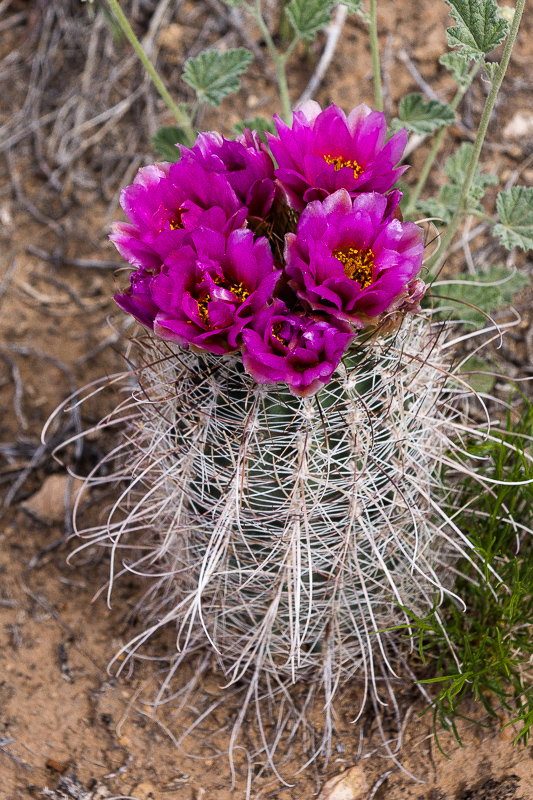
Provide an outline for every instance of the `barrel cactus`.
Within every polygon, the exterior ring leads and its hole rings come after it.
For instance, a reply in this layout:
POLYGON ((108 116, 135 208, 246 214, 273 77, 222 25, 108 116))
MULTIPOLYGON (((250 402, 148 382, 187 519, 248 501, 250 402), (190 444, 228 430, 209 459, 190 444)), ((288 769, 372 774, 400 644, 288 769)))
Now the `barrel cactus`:
POLYGON ((416 224, 402 221, 395 181, 404 168, 396 166, 406 142, 405 130, 386 141, 385 117, 362 104, 346 117, 340 109, 309 102, 295 113, 292 128, 277 120, 278 136, 269 135, 270 152, 250 130, 232 142, 215 133, 201 134, 192 149, 182 148, 180 161, 141 168, 134 184, 123 191, 122 204, 130 222, 115 223, 111 239, 133 268, 129 287, 116 295, 117 304, 149 330, 137 339, 132 400, 125 405, 127 422, 119 479, 127 482, 102 529, 82 532, 90 542, 107 537, 112 547, 112 570, 123 545, 127 553, 122 568, 153 578, 139 609, 146 612, 146 628, 123 649, 131 655, 159 628, 171 624, 176 629, 179 660, 201 645, 212 648, 229 683, 245 678, 249 699, 264 679, 279 687, 306 678, 322 688, 326 702, 326 749, 331 728, 331 702, 338 687, 357 674, 375 689, 376 669, 389 665, 389 628, 408 620, 404 608, 422 613, 450 588, 450 566, 462 547, 460 532, 446 515, 440 469, 459 413, 448 388, 442 329, 419 304, 426 288, 420 278, 424 255, 423 233, 416 224))
POLYGON ((438 472, 451 424, 442 392, 445 381, 437 335, 423 318, 404 325, 395 336, 349 354, 325 388, 312 398, 295 397, 286 389, 270 390, 255 384, 234 355, 222 358, 181 351, 150 336, 139 343, 138 389, 134 393, 134 421, 130 423, 126 461, 127 488, 108 520, 107 531, 114 543, 141 544, 142 557, 132 570, 156 574, 162 598, 155 615, 160 626, 171 622, 177 627, 180 650, 199 635, 214 648, 226 674, 234 681, 251 669, 267 670, 292 680, 304 677, 335 683, 367 670, 374 651, 387 658, 381 631, 402 619, 401 605, 418 610, 430 607, 436 591, 448 590, 448 565, 454 554, 453 535, 441 525, 435 507, 444 495, 438 472))

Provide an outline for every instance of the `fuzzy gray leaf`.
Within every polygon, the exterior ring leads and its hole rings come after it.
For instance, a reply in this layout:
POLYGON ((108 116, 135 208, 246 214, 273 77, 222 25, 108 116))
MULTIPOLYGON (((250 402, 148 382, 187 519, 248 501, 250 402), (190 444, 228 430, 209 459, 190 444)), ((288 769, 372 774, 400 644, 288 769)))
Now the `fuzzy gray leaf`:
POLYGON ((458 279, 451 279, 449 283, 440 285, 436 287, 434 300, 437 307, 446 307, 446 313, 451 313, 454 317, 477 324, 484 324, 487 320, 483 312, 490 314, 498 309, 510 305, 515 294, 529 284, 529 278, 519 272, 513 273, 501 266, 492 266, 486 271, 477 275, 462 275, 459 282, 454 282, 458 279))
POLYGON ((509 27, 506 19, 502 16, 496 0, 445 0, 451 7, 450 14, 457 25, 447 30, 448 41, 451 47, 459 47, 461 56, 467 59, 481 60, 484 54, 491 52, 502 42, 506 35, 509 27))
MULTIPOLYGON (((434 199, 418 202, 416 206, 417 210, 429 216, 440 217, 444 222, 449 223, 453 214, 457 207, 469 162, 472 154, 473 147, 472 143, 463 143, 452 157, 447 159, 444 169, 445 173, 449 179, 450 183, 443 185, 439 191, 438 200, 434 199)), ((467 209, 473 209, 480 210, 480 203, 487 187, 498 183, 496 176, 481 172, 478 165, 474 175, 468 196, 467 209)))
POLYGON ((243 73, 248 65, 253 59, 252 53, 243 47, 220 52, 215 50, 208 50, 201 53, 196 57, 188 59, 185 63, 183 78, 195 91, 200 102, 204 102, 212 106, 217 106, 230 94, 239 90, 240 86, 239 75, 243 73))
POLYGON ((457 84, 463 87, 467 87, 470 81, 468 75, 468 61, 461 57, 457 52, 453 51, 454 52, 447 53, 440 57, 439 62, 449 70, 457 84))
POLYGON ((346 5, 349 14, 355 13, 360 15, 364 10, 363 4, 362 0, 344 0, 343 4, 346 5))
MULTIPOLYGON (((450 125, 455 119, 455 115, 452 109, 447 105, 434 100, 424 101, 423 95, 416 93, 412 93, 401 99, 399 106, 399 114, 402 125, 418 135, 430 134, 434 131, 444 126, 450 125)), ((399 126, 398 122, 395 127, 399 126)))
MULTIPOLYGON (((471 143, 463 143, 458 149, 454 155, 447 159, 444 169, 445 173, 453 184, 458 186, 462 186, 472 154, 473 146, 471 143)), ((477 167, 473 178, 471 191, 482 190, 491 185, 495 185, 499 182, 495 175, 482 173, 479 167, 477 167)))
POLYGON ((302 39, 311 40, 315 38, 318 31, 324 28, 330 22, 330 16, 334 3, 329 0, 290 0, 290 3, 285 7, 285 12, 292 26, 296 32, 302 39))
POLYGON ((434 217, 446 223, 450 222, 453 212, 439 200, 435 198, 430 198, 427 200, 418 200, 415 206, 417 211, 427 217, 434 217))
POLYGON ((515 186, 508 191, 500 193, 497 198, 497 208, 501 223, 495 226, 494 232, 500 239, 501 244, 508 249, 519 247, 525 250, 533 249, 533 187, 515 186))
POLYGON ((500 64, 497 62, 486 62, 483 66, 485 72, 487 76, 491 82, 497 77, 500 70, 500 64))
POLYGON ((180 160, 181 154, 177 144, 188 144, 187 136, 183 129, 177 126, 163 126, 158 129, 155 135, 151 137, 151 141, 154 148, 166 161, 175 162, 180 160))

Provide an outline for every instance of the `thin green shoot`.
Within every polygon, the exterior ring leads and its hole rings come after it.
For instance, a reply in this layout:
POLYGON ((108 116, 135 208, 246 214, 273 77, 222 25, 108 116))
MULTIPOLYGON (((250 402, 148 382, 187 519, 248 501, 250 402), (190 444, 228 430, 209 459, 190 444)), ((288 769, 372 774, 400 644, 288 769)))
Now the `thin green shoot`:
POLYGON ((492 112, 509 63, 518 32, 525 5, 525 0, 517 0, 515 11, 500 64, 492 76, 490 90, 485 103, 462 189, 455 212, 442 237, 439 251, 427 263, 429 271, 433 273, 437 272, 447 256, 447 250, 463 218, 470 189, 476 170, 492 112))
POLYGON ((533 436, 533 405, 524 399, 525 411, 518 424, 509 410, 502 430, 493 429, 496 441, 466 443, 467 450, 476 463, 476 474, 501 481, 500 485, 484 486, 475 475, 462 480, 461 486, 450 470, 444 476, 445 483, 455 488, 457 495, 453 505, 461 509, 454 519, 473 544, 473 564, 466 561, 459 562, 454 592, 464 599, 467 607, 465 612, 449 597, 423 619, 405 608, 410 620, 409 626, 418 638, 418 652, 421 661, 420 682, 439 689, 432 703, 434 730, 438 742, 440 729, 451 731, 460 742, 455 720, 465 717, 462 710, 466 701, 471 700, 492 719, 500 719, 503 725, 522 725, 514 741, 527 742, 533 725, 533 676, 530 659, 533 655, 533 640, 529 634, 533 610, 533 539, 530 531, 533 526, 533 483, 514 487, 505 482, 533 479, 533 467, 527 456, 533 436), (482 571, 482 580, 475 571, 474 564, 482 571))

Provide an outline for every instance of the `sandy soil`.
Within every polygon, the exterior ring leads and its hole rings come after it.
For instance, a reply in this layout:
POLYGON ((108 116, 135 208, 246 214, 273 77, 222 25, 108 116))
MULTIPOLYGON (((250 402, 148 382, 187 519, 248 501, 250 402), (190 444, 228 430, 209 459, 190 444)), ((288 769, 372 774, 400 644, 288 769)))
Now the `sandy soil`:
MULTIPOLYGON (((419 718, 425 706, 415 688, 399 687, 400 712, 405 720, 399 764, 423 783, 416 782, 386 755, 371 710, 361 726, 352 726, 360 692, 358 685, 348 687, 339 705, 334 754, 324 773, 321 762, 292 777, 308 758, 301 743, 289 750, 281 774, 292 787, 284 786, 259 760, 249 765, 241 749, 236 752, 234 792, 226 754, 230 729, 238 709, 238 697, 223 689, 223 679, 209 661, 200 681, 183 703, 178 695, 153 715, 150 702, 163 675, 160 663, 148 660, 116 677, 106 666, 137 625, 132 610, 142 588, 131 579, 118 583, 109 609, 103 593, 92 601, 109 574, 106 552, 90 548, 66 561, 78 543, 65 539, 61 492, 48 495, 47 523, 23 507, 51 475, 65 475, 65 470, 40 443, 40 431, 50 412, 77 387, 122 369, 124 317, 111 302, 112 291, 125 279, 106 263, 120 261, 106 237, 108 221, 119 216, 118 187, 131 181, 136 168, 152 158, 148 137, 159 124, 172 122, 145 84, 127 48, 114 44, 103 20, 91 24, 77 2, 1 2, 0 73, 5 85, 0 101, 4 138, 0 148, 0 342, 0 486, 5 502, 0 514, 0 798, 10 800, 42 796, 88 800, 117 796, 177 800, 245 798, 249 769, 254 779, 251 797, 303 800, 315 796, 325 780, 359 762, 373 798, 424 798, 428 800, 498 800, 533 797, 533 766, 530 747, 513 747, 511 728, 503 737, 488 726, 461 725, 462 749, 450 734, 442 733, 441 743, 449 759, 436 748, 429 714, 419 718), (121 116, 89 124, 98 113, 128 97, 138 85, 142 90, 121 116), (99 67, 89 74, 91 25, 99 25, 99 67), (186 737, 188 727, 213 705, 213 711, 186 737), (97 260, 101 266, 87 266, 87 258, 97 260)), ((420 73, 440 96, 449 99, 453 86, 437 59, 445 50, 445 3, 380 0, 380 44, 384 53, 386 111, 393 114, 399 97, 419 87, 399 55, 403 47, 420 73)), ((521 183, 532 184, 533 134, 505 140, 501 131, 518 111, 531 109, 533 34, 533 9, 528 9, 507 83, 491 124, 483 165, 505 182, 518 170, 521 183)), ((177 79, 183 59, 223 36, 228 47, 242 44, 239 34, 214 12, 218 3, 185 1, 163 19, 156 52, 172 89, 180 101, 187 99, 187 88, 177 79)), ((364 100, 372 104, 370 56, 361 22, 350 20, 317 98, 324 104, 335 101, 347 109, 364 100)), ((225 102, 221 113, 205 112, 201 127, 222 127, 226 134, 241 117, 276 112, 275 93, 261 65, 253 66, 240 95, 225 102)), ((519 300, 525 319, 503 352, 507 374, 525 376, 531 362, 530 291, 519 300)), ((441 161, 455 142, 469 139, 487 88, 478 80, 462 106, 462 123, 452 127, 441 161)), ((324 40, 307 52, 302 48, 290 79, 294 98, 303 90, 324 40)), ((87 441, 77 467, 86 471, 114 445, 109 436, 94 435, 87 441)), ((111 390, 84 409, 82 423, 88 428, 118 401, 111 390)), ((472 243, 473 254, 503 261, 506 255, 482 237, 472 243)), ((177 673, 171 688, 178 694, 200 668, 194 660, 177 673)), ((132 2, 139 33, 149 31, 148 3, 132 2)), ((55 442, 75 432, 76 421, 63 413, 56 429, 55 442)), ((89 518, 98 519, 109 499, 105 493, 87 500, 89 518)), ((253 752, 257 737, 253 714, 244 727, 241 744, 253 752)), ((153 644, 153 659, 173 645, 171 633, 153 644)), ((428 151, 424 144, 409 159, 416 169, 428 151)), ((394 729, 394 712, 390 708, 384 717, 386 731, 394 729)), ((518 267, 531 269, 524 255, 517 256, 518 267)), ((264 50, 255 31, 248 34, 264 50)), ((319 708, 313 722, 320 731, 319 708)))

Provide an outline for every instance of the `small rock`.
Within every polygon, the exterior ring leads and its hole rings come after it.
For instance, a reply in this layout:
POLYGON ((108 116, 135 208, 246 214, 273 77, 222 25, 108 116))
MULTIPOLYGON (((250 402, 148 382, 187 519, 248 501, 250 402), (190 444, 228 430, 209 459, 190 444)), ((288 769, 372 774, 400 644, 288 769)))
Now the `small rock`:
POLYGON ((368 790, 368 785, 363 772, 360 766, 354 766, 341 774, 334 777, 327 781, 319 795, 318 800, 360 800, 368 790))
MULTIPOLYGON (((39 491, 21 505, 23 510, 41 522, 48 524, 63 521, 65 513, 65 496, 67 489, 69 478, 66 474, 47 476, 39 491)), ((84 484, 80 479, 73 479, 71 490, 71 508, 73 507, 77 496, 84 484)))
POLYGON ((177 23, 173 23, 161 30, 157 38, 157 41, 160 46, 172 50, 178 50, 183 36, 183 26, 177 23))
POLYGON ((134 794, 140 800, 157 800, 158 796, 156 787, 152 783, 148 782, 142 782, 135 787, 134 794))
POLYGON ((13 220, 10 203, 6 202, 0 204, 0 224, 7 228, 11 227, 13 220))
POLYGON ((506 139, 512 139, 516 140, 533 138, 533 112, 527 110, 517 111, 503 131, 503 137, 506 139))
POLYGON ((64 763, 57 760, 53 758, 49 758, 46 762, 46 767, 51 770, 57 772, 61 774, 65 773, 68 767, 68 763, 64 763))

